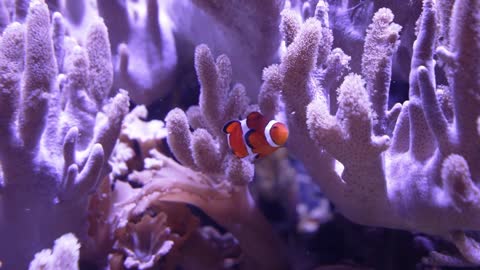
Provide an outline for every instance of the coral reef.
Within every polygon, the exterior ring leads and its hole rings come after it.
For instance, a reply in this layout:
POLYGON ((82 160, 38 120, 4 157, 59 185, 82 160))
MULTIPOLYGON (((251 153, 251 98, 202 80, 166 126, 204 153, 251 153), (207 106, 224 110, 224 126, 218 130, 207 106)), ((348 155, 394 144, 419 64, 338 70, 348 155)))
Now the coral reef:
POLYGON ((5 269, 74 269, 395 269, 445 269, 480 266, 479 125, 480 0, 342 1, 312 0, 270 0, 266 1, 160 0, 0 0, 0 240, 0 268, 5 269), (290 134, 286 147, 264 158, 236 158, 222 127, 231 120, 243 119, 253 111, 287 124, 290 134))

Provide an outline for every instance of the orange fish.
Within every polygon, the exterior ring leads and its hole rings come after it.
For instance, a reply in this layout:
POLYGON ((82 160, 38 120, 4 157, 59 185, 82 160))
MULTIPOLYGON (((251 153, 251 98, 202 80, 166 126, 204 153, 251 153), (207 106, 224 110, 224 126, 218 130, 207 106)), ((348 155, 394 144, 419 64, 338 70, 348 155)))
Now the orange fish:
POLYGON ((253 155, 257 158, 267 156, 275 151, 286 143, 289 133, 286 125, 275 120, 268 121, 260 112, 251 112, 246 119, 240 120, 233 120, 226 123, 223 130, 227 135, 228 144, 235 156, 242 158, 253 155))

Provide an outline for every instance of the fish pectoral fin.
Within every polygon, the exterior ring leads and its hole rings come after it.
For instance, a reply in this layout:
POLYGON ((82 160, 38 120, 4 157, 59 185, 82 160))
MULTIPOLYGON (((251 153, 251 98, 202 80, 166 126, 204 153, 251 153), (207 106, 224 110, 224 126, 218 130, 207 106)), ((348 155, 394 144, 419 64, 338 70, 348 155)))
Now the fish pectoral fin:
POLYGON ((252 143, 251 138, 253 136, 255 136, 255 130, 249 130, 244 136, 245 143, 246 143, 248 147, 252 149, 252 150, 256 148, 255 147, 252 143))
POLYGON ((229 134, 233 132, 236 128, 241 127, 241 125, 239 121, 237 120, 231 120, 224 125, 223 130, 224 133, 229 134))
POLYGON ((254 151, 264 147, 264 146, 266 142, 262 134, 255 130, 251 129, 245 134, 244 138, 245 142, 247 145, 249 147, 254 151))
POLYGON ((247 155, 244 154, 239 152, 233 151, 232 150, 232 154, 239 158, 243 158, 247 156, 247 155))

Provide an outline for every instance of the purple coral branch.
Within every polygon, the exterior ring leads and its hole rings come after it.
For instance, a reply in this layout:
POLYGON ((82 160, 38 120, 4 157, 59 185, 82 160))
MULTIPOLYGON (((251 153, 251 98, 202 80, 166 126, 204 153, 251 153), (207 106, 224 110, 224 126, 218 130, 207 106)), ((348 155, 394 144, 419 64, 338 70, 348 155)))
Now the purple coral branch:
MULTIPOLYGON (((480 2, 476 0, 459 0, 454 3, 451 20, 450 37, 450 53, 453 57, 452 65, 447 65, 446 71, 452 92, 454 102, 455 122, 455 127, 457 131, 459 146, 462 150, 468 153, 473 157, 479 158, 479 146, 471 147, 468 142, 475 138, 479 138, 474 124, 480 114, 480 109, 478 98, 478 88, 480 79, 478 62, 479 60, 480 43, 478 41, 480 22, 477 14, 471 11, 480 8, 480 2)), ((477 166, 477 162, 472 159, 467 159, 470 166, 477 166)), ((480 175, 475 172, 475 178, 480 175)))
POLYGON ((440 151, 444 154, 448 154, 451 150, 451 141, 448 122, 441 108, 437 98, 434 82, 431 76, 432 72, 428 70, 425 66, 420 66, 417 70, 418 81, 422 99, 422 104, 427 122, 438 144, 440 151))
MULTIPOLYGON (((357 75, 346 75, 338 91, 338 110, 332 116, 331 89, 321 89, 328 84, 318 83, 323 79, 321 71, 326 67, 312 65, 315 48, 319 44, 313 35, 305 35, 303 31, 319 32, 321 28, 313 22, 306 21, 295 39, 289 46, 281 64, 282 83, 282 96, 288 114, 288 125, 293 131, 288 146, 304 163, 313 177, 317 179, 325 193, 345 216, 358 223, 420 231, 427 233, 448 236, 464 230, 479 230, 478 188, 476 184, 479 173, 476 164, 480 158, 477 144, 472 146, 471 141, 478 141, 478 107, 472 108, 479 101, 472 96, 476 90, 466 91, 464 89, 478 89, 476 64, 470 63, 467 68, 460 68, 467 59, 460 58, 469 55, 468 62, 478 56, 478 40, 472 30, 478 28, 478 21, 472 20, 474 11, 465 9, 466 2, 475 6, 478 2, 459 1, 455 3, 452 19, 452 30, 466 22, 471 23, 460 31, 461 35, 450 35, 452 48, 436 49, 437 9, 434 1, 424 0, 418 36, 413 49, 410 78, 410 100, 387 111, 386 103, 391 73, 391 58, 395 48, 399 27, 394 25, 391 12, 384 9, 378 11, 368 33, 369 44, 365 45, 363 73, 367 82, 368 96, 362 79, 357 75), (434 52, 441 53, 447 60, 446 72, 450 89, 436 89, 434 52), (331 156, 343 166, 333 171, 331 156), (461 115, 462 124, 456 122, 458 115, 463 109, 470 112, 461 115), (431 221, 449 217, 449 222, 439 224, 431 221), (306 113, 306 120, 303 119, 305 104, 309 104, 306 113), (467 80, 460 81, 461 76, 468 76, 467 80), (312 141, 319 147, 313 150, 312 141), (393 134, 391 145, 388 135, 393 134), (452 111, 457 105, 463 108, 452 111), (466 142, 470 142, 470 148, 466 148, 466 142)), ((479 244, 470 239, 458 247, 467 259, 475 263, 479 244)))
POLYGON ((24 145, 28 148, 38 150, 38 142, 45 126, 48 104, 50 90, 55 78, 56 68, 52 41, 50 37, 50 20, 48 6, 40 1, 33 1, 30 5, 30 10, 26 22, 25 57, 25 70, 23 90, 24 102, 20 112, 19 133, 24 145))
POLYGON ((86 47, 89 63, 88 69, 89 75, 89 89, 88 87, 89 94, 95 102, 98 109, 102 108, 105 98, 109 96, 113 82, 113 72, 112 59, 110 51, 110 42, 108 38, 108 34, 107 29, 102 19, 99 18, 93 22, 87 35, 86 43, 86 47))
MULTIPOLYGON (((158 194, 159 199, 164 200, 190 203, 197 206, 237 237, 246 256, 247 268, 270 269, 284 269, 288 267, 285 257, 279 260, 277 256, 283 255, 282 244, 274 233, 265 219, 259 212, 249 192, 248 183, 253 179, 253 165, 250 160, 236 158, 227 148, 226 136, 222 132, 222 128, 228 117, 237 118, 233 114, 240 114, 244 115, 247 110, 247 100, 243 86, 237 85, 231 90, 229 86, 232 74, 230 62, 227 56, 221 55, 215 62, 210 50, 206 45, 200 45, 196 48, 195 59, 195 66, 201 86, 201 91, 199 107, 190 108, 190 119, 202 118, 195 122, 198 126, 191 134, 187 116, 180 108, 170 111, 166 118, 166 124, 168 131, 167 140, 172 151, 178 161, 196 171, 181 166, 162 156, 157 156, 168 166, 153 172, 155 181, 146 187, 140 198, 158 194), (229 107, 234 105, 239 105, 234 109, 229 107)), ((139 174, 139 178, 146 177, 139 174)))
MULTIPOLYGON (((2 36, 0 54, 0 84, 2 88, 0 99, 3 120, 0 129, 3 137, 0 149, 0 155, 2 182, 0 232, 5 245, 0 245, 0 257, 6 268, 26 268, 28 262, 33 258, 33 254, 50 245, 52 241, 63 233, 72 232, 81 238, 85 238, 86 220, 86 210, 89 196, 96 188, 101 177, 105 176, 106 160, 112 151, 123 119, 128 110, 128 97, 122 90, 112 100, 103 100, 106 104, 100 111, 88 108, 88 103, 91 98, 85 90, 89 88, 88 74, 89 62, 85 50, 79 46, 72 46, 67 55, 66 76, 59 75, 56 60, 64 61, 55 57, 52 38, 56 40, 59 49, 64 47, 58 33, 51 36, 50 14, 46 4, 41 0, 33 0, 30 6, 25 25, 13 23, 8 26, 2 36), (105 124, 99 121, 95 122, 95 115, 105 119, 105 124), (61 83, 66 80, 65 86, 61 83)), ((109 45, 99 41, 96 48, 109 45)), ((107 62, 111 59, 97 59, 101 62, 107 62)), ((58 24, 59 15, 53 15, 58 24)), ((106 30, 104 26, 102 35, 106 35, 106 30)), ((104 54, 97 56, 107 58, 104 54)))

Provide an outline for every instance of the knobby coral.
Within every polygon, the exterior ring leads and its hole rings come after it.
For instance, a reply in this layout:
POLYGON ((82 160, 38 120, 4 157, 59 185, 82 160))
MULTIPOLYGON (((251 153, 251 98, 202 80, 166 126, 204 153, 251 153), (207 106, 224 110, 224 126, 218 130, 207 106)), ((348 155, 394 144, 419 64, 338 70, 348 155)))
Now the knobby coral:
POLYGON ((49 249, 45 249, 37 253, 32 261, 29 266, 28 270, 79 270, 78 263, 80 255, 79 248, 80 250, 80 245, 77 238, 73 234, 69 233, 64 235, 60 237, 56 240, 54 245, 53 250, 49 249))
MULTIPOLYGON (((453 6, 447 45, 436 50, 437 8, 435 1, 425 0, 417 37, 413 49, 410 77, 409 100, 387 111, 388 93, 391 77, 392 55, 398 45, 400 27, 393 22, 393 15, 389 9, 381 9, 377 11, 367 32, 362 63, 362 75, 352 74, 343 77, 346 66, 339 61, 330 61, 339 53, 332 49, 328 57, 319 58, 322 41, 331 37, 325 37, 325 23, 318 16, 307 20, 304 24, 287 22, 297 19, 285 13, 283 25, 295 25, 289 28, 284 27, 285 41, 293 39, 276 73, 282 79, 281 96, 285 104, 289 127, 292 131, 289 147, 305 164, 310 173, 315 177, 325 193, 346 217, 361 224, 418 231, 442 236, 452 241, 468 262, 479 264, 478 243, 465 235, 464 231, 480 229, 478 177, 479 152, 477 119, 480 115, 478 93, 480 88, 478 76, 480 24, 478 15, 479 1, 456 0, 453 6), (437 87, 434 54, 441 57, 449 86, 437 87), (342 76, 340 88, 327 83, 332 78, 336 81, 342 76)), ((317 11, 325 6, 320 0, 317 11)))
MULTIPOLYGON (((124 115, 128 112, 128 96, 122 90, 112 98, 108 99, 111 83, 107 74, 113 75, 112 70, 107 29, 99 18, 90 27, 85 47, 76 46, 72 40, 61 42, 62 31, 53 31, 48 8, 42 0, 31 1, 25 24, 14 22, 7 26, 0 41, 0 128, 1 140, 0 144, 1 186, 0 235, 4 244, 0 245, 0 256, 6 268, 26 268, 34 253, 51 245, 54 239, 65 233, 72 232, 81 238, 85 235, 88 196, 95 191, 99 180, 108 173, 107 160, 115 144, 124 115), (65 58, 56 59, 57 52, 65 52, 65 58), (59 73, 59 66, 65 66, 65 74, 59 73)), ((61 16, 57 13, 54 17, 54 29, 61 25, 61 16)))

